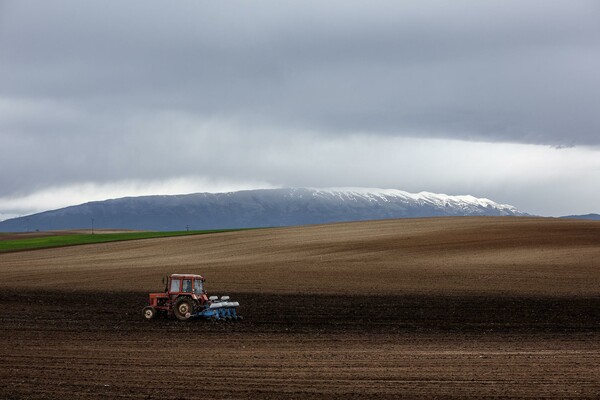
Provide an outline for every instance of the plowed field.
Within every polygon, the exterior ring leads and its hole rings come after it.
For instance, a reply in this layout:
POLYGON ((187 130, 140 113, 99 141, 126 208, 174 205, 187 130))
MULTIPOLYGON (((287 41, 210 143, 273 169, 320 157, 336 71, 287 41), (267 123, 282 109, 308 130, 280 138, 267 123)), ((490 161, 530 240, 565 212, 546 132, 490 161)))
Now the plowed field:
POLYGON ((226 398, 500 398, 599 398, 600 390, 600 222, 523 218, 445 218, 370 222, 236 232, 202 236, 146 240, 0 254, 0 398, 16 399, 109 398, 156 399, 226 398), (149 291, 161 291, 161 275, 174 272, 204 274, 208 293, 229 294, 241 303, 240 312, 247 318, 241 323, 178 322, 173 320, 144 321, 140 315, 149 291))

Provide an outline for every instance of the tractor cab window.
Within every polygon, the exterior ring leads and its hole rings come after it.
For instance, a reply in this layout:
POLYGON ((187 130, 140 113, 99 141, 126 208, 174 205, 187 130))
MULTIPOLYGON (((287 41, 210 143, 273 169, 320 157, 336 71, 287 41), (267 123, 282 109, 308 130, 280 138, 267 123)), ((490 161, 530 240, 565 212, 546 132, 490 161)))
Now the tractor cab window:
POLYGON ((202 294, 203 290, 203 282, 199 279, 195 279, 194 282, 194 293, 198 294, 202 294))
POLYGON ((180 292, 180 279, 172 279, 171 282, 170 288, 170 292, 180 292))
POLYGON ((183 282, 182 292, 184 292, 188 293, 192 291, 192 283, 191 279, 184 279, 183 282))

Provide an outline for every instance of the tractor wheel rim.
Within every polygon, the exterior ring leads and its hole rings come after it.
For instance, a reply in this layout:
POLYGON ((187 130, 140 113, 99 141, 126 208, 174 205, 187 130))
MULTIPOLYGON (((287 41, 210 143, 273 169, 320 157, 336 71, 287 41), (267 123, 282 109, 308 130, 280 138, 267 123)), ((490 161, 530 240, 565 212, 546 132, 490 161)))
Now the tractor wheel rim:
POLYGON ((152 311, 150 310, 146 310, 145 313, 145 317, 149 319, 152 317, 152 311))
POLYGON ((184 303, 179 306, 179 310, 182 315, 185 315, 188 311, 188 305, 184 303))

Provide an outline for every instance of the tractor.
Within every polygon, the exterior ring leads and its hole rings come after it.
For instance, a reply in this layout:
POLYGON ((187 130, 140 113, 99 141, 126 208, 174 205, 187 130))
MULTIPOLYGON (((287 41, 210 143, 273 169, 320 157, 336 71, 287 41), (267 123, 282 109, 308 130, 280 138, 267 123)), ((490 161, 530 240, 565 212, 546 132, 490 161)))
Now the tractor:
POLYGON ((143 309, 143 315, 146 320, 152 320, 158 315, 169 317, 174 315, 179 321, 185 321, 194 318, 199 318, 217 321, 238 321, 242 319, 237 313, 238 302, 229 301, 229 296, 212 296, 208 297, 204 289, 204 279, 201 275, 187 274, 172 274, 163 278, 165 289, 163 293, 149 293, 149 305, 143 309))

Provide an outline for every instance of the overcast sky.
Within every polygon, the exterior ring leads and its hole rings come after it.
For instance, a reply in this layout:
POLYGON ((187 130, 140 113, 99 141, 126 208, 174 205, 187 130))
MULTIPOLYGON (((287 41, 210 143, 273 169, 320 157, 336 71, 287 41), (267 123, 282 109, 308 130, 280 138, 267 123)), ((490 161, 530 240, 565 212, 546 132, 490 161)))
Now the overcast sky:
POLYGON ((596 0, 402 1, 117 1, 109 2, 0 0, 0 219, 91 201, 131 195, 227 191, 250 188, 359 186, 473 195, 511 204, 526 212, 551 216, 600 211, 600 2, 596 0))

